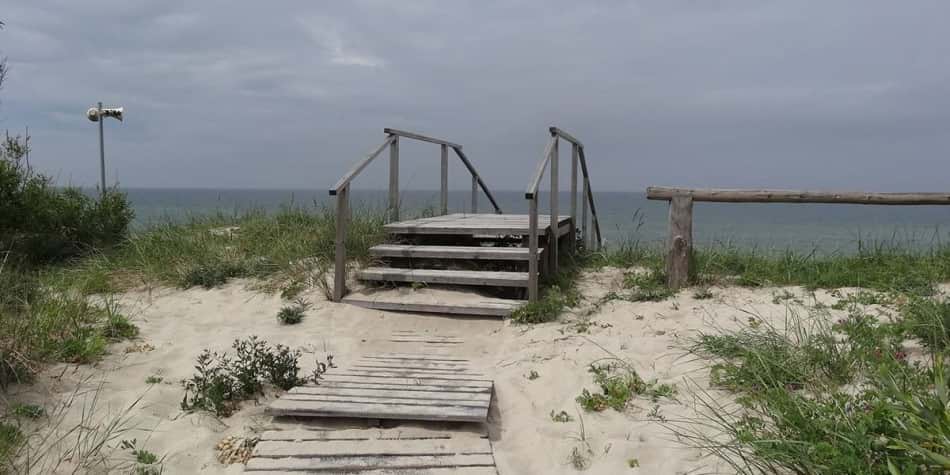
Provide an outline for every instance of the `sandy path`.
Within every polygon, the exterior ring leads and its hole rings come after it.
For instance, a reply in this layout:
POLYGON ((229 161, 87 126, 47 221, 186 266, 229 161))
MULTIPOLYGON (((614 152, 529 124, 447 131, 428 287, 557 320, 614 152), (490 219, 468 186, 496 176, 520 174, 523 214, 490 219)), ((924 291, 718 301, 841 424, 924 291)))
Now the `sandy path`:
MULTIPOLYGON (((360 354, 407 349, 388 341, 396 330, 428 331, 460 336, 466 341, 452 350, 493 374, 496 391, 488 425, 500 474, 577 473, 567 460, 575 447, 591 459, 587 473, 684 473, 691 470, 726 471, 694 450, 683 448, 671 440, 670 432, 654 419, 656 414, 675 419, 693 416, 693 402, 685 383, 687 379, 705 387, 708 374, 699 362, 684 358, 680 348, 697 329, 734 325, 749 318, 739 309, 753 309, 767 318, 780 320, 786 313, 786 302, 772 303, 778 289, 713 289, 716 298, 696 301, 689 290, 660 303, 609 302, 588 317, 571 316, 558 323, 522 326, 495 319, 452 318, 389 313, 327 302, 316 291, 305 295, 314 305, 300 325, 278 326, 274 316, 284 303, 279 297, 248 289, 248 282, 235 282, 218 289, 138 291, 123 295, 124 306, 142 331, 140 340, 112 345, 111 354, 95 366, 58 365, 46 371, 35 385, 14 388, 11 399, 45 403, 66 398, 82 380, 88 388, 103 383, 99 410, 114 414, 142 396, 132 424, 144 430, 121 438, 137 438, 140 445, 164 457, 166 473, 241 473, 241 465, 223 466, 215 460, 214 446, 228 435, 242 436, 274 425, 271 418, 263 413, 264 400, 246 403, 239 412, 221 421, 204 414, 185 414, 178 408, 183 392, 179 381, 192 375, 195 358, 204 348, 225 351, 234 339, 252 335, 308 351, 300 361, 304 372, 309 373, 316 357, 332 353, 339 364, 360 354), (605 350, 633 363, 642 377, 678 385, 678 401, 662 399, 656 404, 640 398, 625 412, 583 413, 574 400, 584 387, 595 390, 587 365, 608 355, 605 350), (575 419, 561 424, 551 420, 550 413, 563 410, 575 419), (162 376, 164 382, 150 387, 144 380, 151 375, 162 376), (572 322, 589 318, 586 332, 580 333, 572 322), (629 459, 637 459, 641 468, 635 470, 628 467, 629 459), (126 352, 147 344, 155 349, 126 352), (531 371, 537 371, 537 379, 527 378, 531 371)), ((582 290, 590 302, 618 287, 623 273, 609 269, 584 277, 582 290)), ((78 403, 67 416, 67 422, 78 420, 78 403)), ((821 291, 817 297, 829 304, 836 300, 821 291)))

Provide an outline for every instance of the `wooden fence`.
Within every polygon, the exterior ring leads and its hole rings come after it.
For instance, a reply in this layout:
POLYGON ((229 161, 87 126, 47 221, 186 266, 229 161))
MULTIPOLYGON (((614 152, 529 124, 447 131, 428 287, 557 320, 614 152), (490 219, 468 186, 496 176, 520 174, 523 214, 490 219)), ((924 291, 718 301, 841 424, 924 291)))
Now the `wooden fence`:
POLYGON ((884 205, 950 205, 950 193, 888 193, 769 190, 717 189, 689 189, 683 188, 649 187, 647 191, 647 198, 653 200, 664 200, 670 202, 669 217, 669 234, 666 266, 668 286, 678 288, 687 284, 689 276, 689 265, 693 242, 692 231, 692 216, 693 202, 752 203, 820 203, 843 204, 884 205))

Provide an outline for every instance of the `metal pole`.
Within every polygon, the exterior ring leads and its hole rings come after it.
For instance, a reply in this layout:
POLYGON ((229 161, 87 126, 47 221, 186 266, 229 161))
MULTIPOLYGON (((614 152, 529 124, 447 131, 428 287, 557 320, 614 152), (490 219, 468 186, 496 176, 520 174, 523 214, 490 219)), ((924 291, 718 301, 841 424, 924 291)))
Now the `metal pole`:
POLYGON ((105 160, 104 157, 104 118, 102 114, 102 102, 98 102, 99 133, 100 151, 100 161, 101 183, 101 195, 104 196, 106 191, 105 160))

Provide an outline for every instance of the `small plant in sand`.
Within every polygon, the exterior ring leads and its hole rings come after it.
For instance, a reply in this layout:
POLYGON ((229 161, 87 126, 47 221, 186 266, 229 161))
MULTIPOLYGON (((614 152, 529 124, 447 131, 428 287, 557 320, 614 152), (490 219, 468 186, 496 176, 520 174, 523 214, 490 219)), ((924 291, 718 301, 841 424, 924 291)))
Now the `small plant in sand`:
POLYGON ((45 409, 41 406, 35 404, 15 403, 10 407, 10 413, 15 416, 30 419, 37 419, 45 415, 45 409))
POLYGON ((624 410, 630 400, 637 396, 646 396, 655 401, 662 397, 672 397, 675 393, 675 387, 667 384, 657 385, 655 381, 647 382, 642 379, 631 364, 613 356, 605 363, 599 363, 591 364, 589 370, 594 376, 594 381, 600 388, 600 392, 591 392, 585 388, 577 400, 585 410, 599 412, 610 408, 620 411, 624 410))
POLYGON ((640 465, 639 460, 636 458, 631 458, 627 460, 627 466, 630 468, 638 468, 640 465))
POLYGON ((216 445, 216 457, 219 463, 226 465, 239 463, 244 464, 250 459, 254 449, 259 441, 259 437, 248 437, 228 436, 216 445))
POLYGON ((206 349, 199 355, 195 368, 197 372, 192 378, 184 381, 185 394, 181 403, 182 410, 207 410, 219 416, 228 416, 234 411, 240 401, 250 399, 263 394, 265 384, 271 384, 286 391, 300 383, 298 360, 301 353, 279 344, 271 348, 265 341, 253 336, 244 340, 236 340, 233 344, 234 355, 216 353, 206 349))
POLYGON ((535 380, 539 378, 540 374, 535 370, 531 370, 526 376, 525 374, 526 379, 531 380, 535 380))
POLYGON ((159 384, 163 382, 163 377, 156 375, 151 375, 146 378, 145 382, 150 385, 159 384))
POLYGON ((292 304, 294 305, 285 306, 277 313, 277 320, 282 324, 295 324, 300 323, 305 315, 305 313, 310 306, 310 304, 306 299, 299 298, 292 304))
POLYGON ((694 291, 693 298, 697 300, 702 300, 713 299, 714 295, 711 290, 707 287, 702 287, 694 291))
POLYGON ((553 409, 550 414, 552 421, 561 423, 570 422, 574 420, 572 416, 563 410, 556 412, 553 409))
POLYGON ((145 449, 137 448, 137 439, 122 440, 120 444, 121 448, 129 451, 134 459, 134 464, 131 471, 136 475, 159 475, 163 473, 163 468, 159 457, 153 453, 145 449))
POLYGON ((333 361, 334 358, 332 354, 328 354, 325 362, 321 362, 318 357, 316 360, 315 366, 310 379, 313 383, 318 385, 323 378, 323 375, 331 368, 335 368, 336 366, 333 361))

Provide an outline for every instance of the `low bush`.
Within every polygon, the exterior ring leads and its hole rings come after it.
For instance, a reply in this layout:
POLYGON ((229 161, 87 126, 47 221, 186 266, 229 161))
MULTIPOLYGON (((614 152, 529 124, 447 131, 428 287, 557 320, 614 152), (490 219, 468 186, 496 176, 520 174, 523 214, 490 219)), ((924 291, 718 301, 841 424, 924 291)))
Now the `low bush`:
POLYGON ((183 383, 186 392, 180 405, 184 411, 207 410, 219 416, 228 416, 235 410, 240 402, 263 394, 265 384, 271 384, 286 391, 302 382, 298 375, 299 371, 298 360, 301 353, 279 344, 273 347, 254 336, 244 340, 235 340, 232 346, 234 354, 221 354, 205 350, 199 355, 195 368, 197 373, 183 383))
POLYGON ((581 395, 577 397, 577 401, 585 410, 599 412, 610 408, 623 412, 630 400, 638 396, 646 396, 653 400, 657 400, 661 397, 672 397, 676 390, 670 385, 658 385, 654 382, 644 381, 630 364, 617 358, 612 358, 606 363, 591 364, 588 371, 593 374, 594 381, 600 388, 600 392, 592 392, 583 388, 581 395))
POLYGON ((309 304, 306 300, 298 299, 291 305, 285 306, 281 308, 277 315, 278 322, 282 324, 296 324, 302 321, 307 309, 309 308, 309 304))

